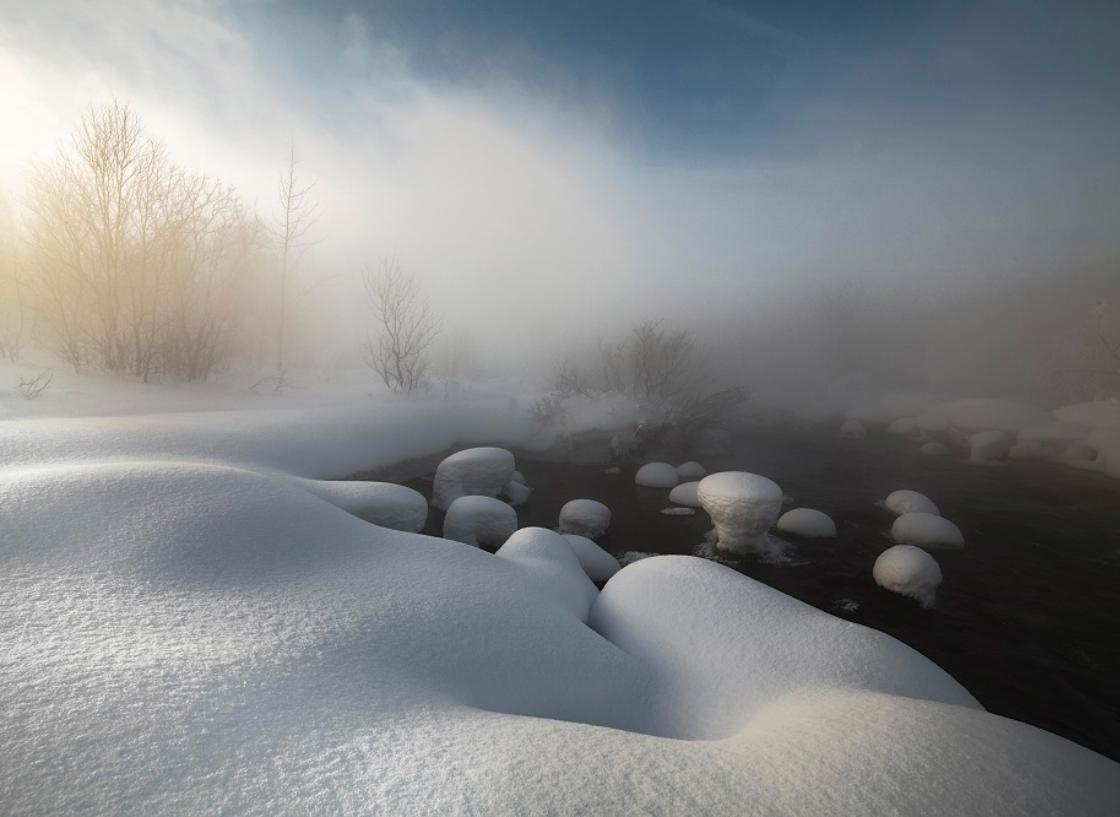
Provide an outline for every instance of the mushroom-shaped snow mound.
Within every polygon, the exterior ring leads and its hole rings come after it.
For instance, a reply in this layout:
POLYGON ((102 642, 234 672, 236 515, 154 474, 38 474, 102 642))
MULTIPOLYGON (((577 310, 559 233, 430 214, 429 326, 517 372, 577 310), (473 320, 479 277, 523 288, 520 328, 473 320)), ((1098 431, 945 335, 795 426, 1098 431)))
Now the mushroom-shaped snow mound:
POLYGON ((597 539, 607 531, 611 520, 611 511, 607 506, 600 502, 590 499, 575 499, 566 503, 560 510, 558 524, 560 534, 575 534, 593 539, 597 539))
POLYGON ((434 481, 432 505, 443 510, 448 509, 453 501, 461 496, 474 495, 495 497, 504 490, 513 479, 515 468, 515 461, 512 453, 504 449, 493 447, 478 447, 457 452, 444 459, 437 468, 434 481))
POLYGON ((635 476, 635 484, 643 487, 660 488, 671 488, 678 484, 679 476, 676 468, 670 464, 662 462, 651 462, 640 467, 635 476))
POLYGON ((890 591, 918 600, 923 608, 929 608, 933 606, 937 589, 942 581, 942 574, 937 561, 922 548, 910 545, 896 545, 882 552, 873 566, 873 578, 878 585, 890 591))
POLYGON ((405 486, 390 483, 349 481, 332 481, 300 479, 300 484, 313 494, 365 520, 387 528, 411 532, 417 532, 423 529, 428 516, 428 503, 422 494, 405 486))
POLYGON ((677 471, 679 478, 687 480, 698 480, 704 477, 707 473, 704 467, 696 461, 688 461, 677 466, 677 471))
POLYGON ((491 496, 461 496, 454 501, 448 509, 444 521, 443 530, 444 538, 478 547, 499 547, 516 531, 518 522, 516 512, 511 506, 491 496))
POLYGON ((934 502, 925 495, 916 491, 903 489, 895 491, 888 495, 883 504, 889 510, 897 515, 914 512, 918 512, 936 515, 940 515, 940 511, 934 502))
POLYGON ((774 524, 779 514, 783 499, 783 492, 778 485, 766 477, 746 472, 720 472, 704 478, 698 483, 697 494, 701 505, 711 518, 715 527, 717 548, 734 553, 764 553, 768 551, 767 532, 774 524))
POLYGON ((778 519, 776 527, 781 532, 798 536, 804 538, 831 538, 836 536, 837 530, 834 522, 829 516, 819 510, 807 508, 797 508, 787 512, 778 519))
POLYGON ((699 483, 698 481, 692 481, 679 484, 672 489, 669 495, 669 501, 684 506, 693 508, 700 507, 697 491, 699 483))
POLYGON ((573 534, 565 534, 564 537, 568 542, 587 575, 593 582, 602 583, 611 578, 620 568, 618 561, 613 556, 590 539, 584 536, 573 534))
POLYGON ((910 544, 929 549, 960 549, 964 547, 964 538, 959 528, 954 523, 935 514, 919 512, 904 513, 896 519, 891 530, 891 536, 894 541, 905 544, 910 544))
POLYGON ((584 570, 571 545, 564 536, 548 529, 536 527, 527 527, 516 531, 497 552, 497 556, 519 566, 532 581, 536 582, 544 597, 552 599, 559 607, 571 613, 582 621, 586 621, 591 605, 598 593, 596 588, 584 570))

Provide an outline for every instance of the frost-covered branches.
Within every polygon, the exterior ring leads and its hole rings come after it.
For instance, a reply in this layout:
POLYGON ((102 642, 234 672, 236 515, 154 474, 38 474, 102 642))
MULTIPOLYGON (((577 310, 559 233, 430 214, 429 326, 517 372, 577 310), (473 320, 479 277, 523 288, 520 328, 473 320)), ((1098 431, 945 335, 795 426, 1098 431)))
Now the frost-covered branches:
POLYGON ((438 322, 415 276, 404 272, 396 259, 383 259, 377 271, 365 270, 362 278, 368 305, 379 328, 375 333, 367 334, 364 352, 365 361, 391 390, 410 392, 421 386, 428 365, 427 350, 439 331, 438 322))

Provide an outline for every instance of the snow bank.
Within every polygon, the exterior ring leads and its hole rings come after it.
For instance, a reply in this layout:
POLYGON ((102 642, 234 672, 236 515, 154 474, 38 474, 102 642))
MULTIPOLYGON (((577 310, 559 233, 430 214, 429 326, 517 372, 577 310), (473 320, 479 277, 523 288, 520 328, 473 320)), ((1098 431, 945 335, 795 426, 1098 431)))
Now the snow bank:
POLYGON ((889 392, 876 394, 867 394, 855 398, 851 405, 844 413, 845 419, 857 421, 863 425, 880 428, 890 427, 902 418, 912 418, 939 402, 938 397, 927 393, 913 392, 889 392))
POLYGON ((611 578, 620 568, 618 561, 613 556, 598 545, 590 538, 574 534, 565 534, 564 537, 571 547, 586 574, 593 582, 602 583, 611 578))
POLYGON ((680 479, 685 480, 698 480, 704 477, 707 473, 704 467, 696 461, 688 461, 677 466, 676 470, 680 479))
POLYGON ((909 545, 896 545, 881 553, 873 566, 873 578, 878 585, 890 591, 906 596, 917 599, 923 608, 933 607, 937 589, 942 581, 942 573, 936 560, 921 548, 909 545))
POLYGON ((658 488, 671 488, 678 484, 679 478, 676 468, 668 463, 655 462, 642 465, 635 474, 635 484, 645 487, 658 488))
POLYGON ((575 534, 589 538, 593 540, 601 537, 609 527, 611 519, 611 511, 605 504, 591 499, 575 499, 566 503, 561 509, 559 515, 559 532, 563 534, 575 534))
POLYGON ((776 527, 781 532, 807 538, 831 538, 836 536, 837 530, 834 522, 829 516, 818 510, 807 508, 798 508, 786 512, 778 519, 776 527))
POLYGON ((1012 459, 1054 461, 1058 462, 1084 455, 1089 430, 1086 426, 1069 422, 1051 422, 1024 427, 1019 433, 1009 455, 1012 459))
POLYGON ((781 509, 783 494, 780 487, 766 477, 746 472, 720 472, 704 478, 698 484, 697 495, 701 505, 711 518, 715 527, 716 547, 721 550, 739 554, 754 552, 764 554, 768 553, 767 531, 773 526, 781 509))
POLYGON ((445 515, 443 527, 444 538, 477 547, 499 547, 517 530, 518 524, 516 511, 510 505, 494 497, 469 495, 459 497, 452 502, 445 515))
POLYGON ((513 454, 504 449, 493 447, 479 447, 459 451, 445 458, 437 467, 433 489, 432 506, 446 510, 456 498, 468 495, 474 495, 495 497, 504 491, 513 478, 515 467, 513 454))
POLYGON ((936 514, 921 512, 908 512, 899 516, 892 526, 891 535, 895 542, 915 545, 925 548, 959 549, 964 547, 964 538, 959 528, 952 522, 936 514))
POLYGON ((693 508, 701 506, 697 495, 698 481, 682 482, 677 485, 671 490, 668 498, 670 502, 693 508))
POLYGON ((1087 443, 1090 450, 1083 455, 1083 467, 1088 466, 1098 469, 1107 475, 1116 478, 1120 478, 1120 426, 1105 426, 1093 430, 1088 437, 1087 443))
POLYGON ((391 483, 346 481, 328 481, 301 479, 299 483, 308 491, 361 518, 387 528, 411 532, 417 532, 423 529, 428 515, 428 503, 422 494, 407 487, 391 483))
POLYGON ((1053 410, 1053 418, 1062 423, 1076 424, 1090 428, 1113 425, 1120 425, 1120 398, 1113 398, 1104 400, 1067 405, 1053 410))
POLYGON ((1013 435, 1025 426, 1046 422, 1051 419, 1046 412, 1036 407, 1012 401, 995 399, 964 399, 949 402, 936 406, 918 417, 917 422, 919 429, 929 433, 938 433, 953 430, 967 436, 983 431, 1003 431, 1013 435))
POLYGON ((975 433, 969 439, 969 461, 974 464, 982 464, 987 465, 1005 463, 1011 451, 1013 440, 1012 436, 1004 431, 992 430, 975 433))
POLYGON ((883 504, 889 510, 898 515, 915 512, 937 515, 940 515, 940 511, 934 502, 924 494, 912 490, 903 489, 894 491, 886 497, 883 504))

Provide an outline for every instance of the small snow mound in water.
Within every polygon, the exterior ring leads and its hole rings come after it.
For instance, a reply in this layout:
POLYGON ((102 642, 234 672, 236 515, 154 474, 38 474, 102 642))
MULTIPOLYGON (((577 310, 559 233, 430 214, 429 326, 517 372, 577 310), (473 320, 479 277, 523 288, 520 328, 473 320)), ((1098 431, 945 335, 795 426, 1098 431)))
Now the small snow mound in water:
POLYGON ((927 456, 941 456, 947 453, 947 447, 942 443, 935 441, 930 441, 923 444, 919 449, 920 453, 927 456))
POLYGON ((352 514, 382 527, 409 532, 417 532, 423 529, 428 516, 428 503, 422 494, 405 486, 390 483, 347 481, 325 481, 300 478, 299 483, 310 492, 352 514))
POLYGON ((700 506, 699 500, 697 495, 698 481, 692 481, 679 484, 672 489, 669 495, 669 501, 681 505, 695 508, 700 506))
POLYGON ((782 532, 806 538, 830 538, 835 537, 837 532, 835 524, 829 516, 818 510, 807 508, 799 508, 788 511, 777 520, 777 529, 782 532))
POLYGON ((704 467, 695 461, 688 461, 677 466, 676 470, 678 475, 681 479, 692 480, 698 480, 704 477, 707 473, 704 467))
POLYGON ((1006 461, 1012 448, 1012 437, 1007 432, 996 430, 975 433, 969 439, 970 454, 969 461, 974 464, 1000 464, 1006 461))
POLYGON ((603 535, 608 529, 611 519, 611 511, 607 506, 600 502, 590 499, 575 499, 566 503, 561 509, 559 515, 559 533, 564 534, 575 534, 587 537, 594 540, 603 535))
POLYGON ((891 530, 891 536, 896 542, 915 545, 925 548, 959 549, 964 547, 964 538, 959 528, 952 522, 938 515, 921 512, 912 512, 903 514, 896 519, 891 530))
POLYGON ((916 512, 936 515, 940 515, 940 511, 936 504, 924 494, 911 490, 896 490, 887 496, 883 504, 889 510, 898 515, 916 512))
POLYGON ((841 425, 839 433, 842 438, 849 439, 860 439, 865 437, 867 432, 863 424, 856 420, 847 420, 841 425))
POLYGON ((660 462, 654 462, 643 465, 637 472, 635 476, 635 482, 638 486, 657 488, 672 488, 678 484, 679 478, 676 468, 668 463, 660 462))
POLYGON ((516 564, 524 570, 527 576, 537 583, 544 596, 551 599, 560 607, 576 616, 579 620, 586 622, 592 605, 598 593, 597 589, 588 577, 568 540, 560 534, 544 528, 528 527, 517 530, 497 551, 496 556, 516 564))
POLYGON ((448 509, 444 521, 443 530, 444 538, 478 547, 497 547, 503 544, 517 529, 518 522, 516 512, 510 505, 495 498, 483 496, 463 496, 455 500, 448 509))
POLYGON ((763 476, 746 472, 720 472, 704 478, 698 483, 697 493, 700 504, 712 519, 715 528, 716 548, 738 554, 751 553, 767 554, 772 549, 766 533, 774 524, 781 509, 783 493, 777 484, 763 476))
POLYGON ((617 466, 611 466, 604 469, 603 473, 606 475, 617 475, 621 473, 622 469, 617 466))
POLYGON ((669 516, 691 516, 695 514, 695 509, 690 507, 668 507, 660 510, 661 514, 669 516))
POLYGON ((619 562, 613 556, 590 539, 584 536, 573 534, 565 534, 564 537, 568 542, 588 577, 594 582, 602 583, 610 579, 620 568, 619 562))
POLYGON ((906 596, 917 599, 923 608, 929 608, 933 606, 937 589, 942 581, 942 574, 939 566, 935 559, 922 548, 909 545, 896 545, 881 553, 873 566, 873 578, 878 585, 890 591, 906 596))
POLYGON ((512 480, 515 469, 515 461, 512 453, 505 449, 493 447, 478 447, 457 452, 444 459, 437 468, 434 481, 432 505, 445 511, 458 497, 469 495, 489 496, 494 497, 501 493, 512 480))

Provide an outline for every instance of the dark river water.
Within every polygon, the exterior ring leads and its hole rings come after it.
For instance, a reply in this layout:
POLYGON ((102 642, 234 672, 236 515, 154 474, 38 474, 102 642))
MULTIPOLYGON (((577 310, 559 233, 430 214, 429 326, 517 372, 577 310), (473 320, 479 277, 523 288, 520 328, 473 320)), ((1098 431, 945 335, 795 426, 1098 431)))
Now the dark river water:
MULTIPOLYGON (((923 457, 910 444, 893 438, 842 440, 831 434, 767 430, 740 436, 720 455, 679 452, 667 461, 697 459, 709 470, 747 470, 776 480, 797 507, 814 507, 827 513, 837 522, 838 536, 831 540, 786 540, 792 544, 791 561, 776 566, 751 559, 728 563, 735 569, 827 612, 890 634, 932 659, 962 683, 990 711, 1038 726, 1120 760, 1120 485, 1105 477, 1048 464, 1014 463, 1001 467, 972 466, 949 457, 923 457), (922 610, 916 601, 879 589, 870 575, 877 555, 892 544, 888 535, 893 516, 874 504, 901 487, 926 493, 965 534, 965 550, 934 552, 944 576, 934 609, 922 610)), ((517 452, 517 465, 535 492, 518 510, 520 526, 556 527, 560 507, 571 498, 599 499, 613 510, 611 529, 599 543, 613 553, 695 553, 711 523, 702 510, 685 517, 664 516, 668 491, 635 487, 632 479, 639 462, 622 463, 619 475, 603 473, 608 462, 560 462, 517 452)), ((400 480, 430 497, 435 460, 364 477, 400 480)), ((425 533, 442 535, 442 514, 433 509, 425 533)))

